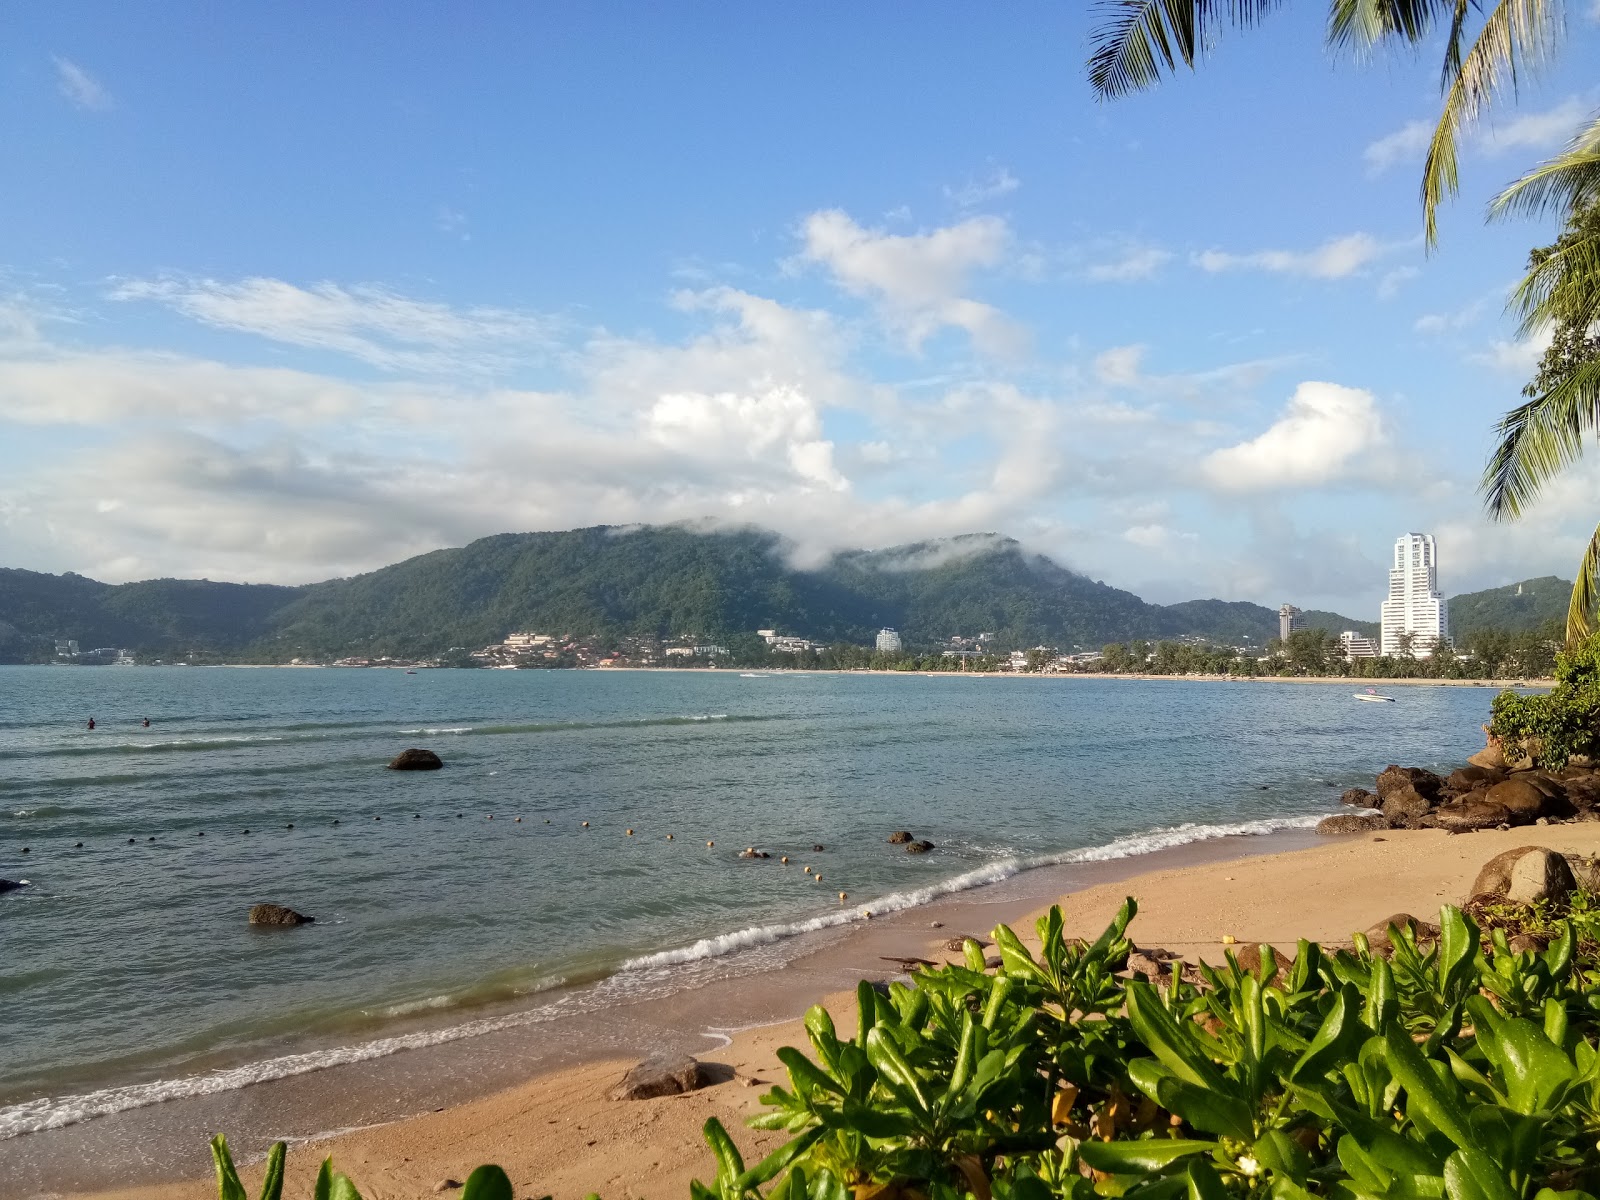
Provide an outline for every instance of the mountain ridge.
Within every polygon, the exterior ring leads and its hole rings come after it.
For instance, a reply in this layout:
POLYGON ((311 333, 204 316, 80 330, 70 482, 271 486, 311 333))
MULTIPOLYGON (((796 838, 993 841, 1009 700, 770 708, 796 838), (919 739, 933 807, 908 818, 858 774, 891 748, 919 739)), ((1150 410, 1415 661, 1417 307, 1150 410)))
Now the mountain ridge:
MULTIPOLYGON (((264 662, 361 655, 430 656, 458 647, 477 648, 523 628, 588 637, 729 637, 766 627, 822 642, 870 642, 878 627, 896 627, 910 646, 933 646, 953 637, 991 633, 996 649, 1049 643, 1067 649, 1097 649, 1106 642, 1190 637, 1262 645, 1277 633, 1277 611, 1248 602, 1207 599, 1162 606, 1078 573, 997 534, 973 534, 876 550, 846 550, 812 570, 789 566, 787 542, 759 528, 699 532, 683 526, 596 526, 578 530, 490 535, 463 546, 433 551, 358 575, 297 586, 166 579, 111 585, 71 573, 57 575, 0 567, 0 661, 49 659, 55 638, 74 638, 82 647, 119 645, 147 655, 201 654, 264 662)), ((1307 626, 1372 634, 1377 624, 1311 610, 1307 626)))

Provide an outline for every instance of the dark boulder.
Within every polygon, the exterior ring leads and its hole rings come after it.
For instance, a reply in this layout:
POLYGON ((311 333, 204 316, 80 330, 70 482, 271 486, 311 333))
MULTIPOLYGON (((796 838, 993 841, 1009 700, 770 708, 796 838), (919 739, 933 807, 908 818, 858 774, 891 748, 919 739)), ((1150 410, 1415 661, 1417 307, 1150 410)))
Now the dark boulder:
POLYGON ((1502 805, 1510 815, 1511 824, 1527 824, 1542 816, 1548 815, 1552 805, 1552 797, 1547 794, 1547 789, 1538 786, 1538 782, 1518 776, 1492 786, 1482 795, 1486 802, 1502 805))
POLYGON ((411 748, 402 752, 387 765, 390 770, 436 770, 441 768, 443 764, 437 754, 430 750, 411 748))
POLYGON ((1392 789, 1384 794, 1381 810, 1385 818, 1393 823, 1402 824, 1414 821, 1427 815, 1433 809, 1433 803, 1429 798, 1410 785, 1392 789))
POLYGON ((27 886, 27 881, 17 881, 0 878, 0 895, 27 886))
POLYGON ((660 1054, 646 1059, 629 1070, 622 1080, 609 1094, 611 1100, 639 1100, 687 1093, 702 1087, 709 1081, 705 1069, 695 1058, 681 1054, 660 1054))
POLYGON ((1416 942, 1423 945, 1437 941, 1441 932, 1439 926, 1419 919, 1407 913, 1397 913, 1365 930, 1370 947, 1377 953, 1387 957, 1393 950, 1391 930, 1408 930, 1416 942))
POLYGON ((1482 896, 1508 896, 1528 904, 1539 897, 1562 898, 1571 891, 1575 884, 1573 871, 1561 854, 1543 847, 1523 846, 1505 851, 1486 862, 1477 875, 1468 894, 1469 900, 1482 896))
POLYGON ((1493 770, 1475 766, 1466 766, 1453 772, 1446 778, 1445 785, 1447 790, 1457 793, 1464 793, 1501 782, 1505 779, 1505 771, 1493 770))
POLYGON ((1379 831, 1389 828, 1389 823, 1380 812, 1365 812, 1334 815, 1322 819, 1315 828, 1318 835, 1332 835, 1355 834, 1379 831))
POLYGON ((902 830, 891 833, 887 838, 888 844, 903 844, 911 842, 913 840, 913 835, 907 831, 902 830))
POLYGON ((1381 804, 1381 800, 1374 793, 1363 788, 1356 787, 1345 790, 1340 797, 1340 802, 1345 805, 1368 809, 1378 808, 1381 804))
POLYGON ((1408 768, 1390 764, 1376 778, 1376 789, 1379 796, 1387 799, 1390 793, 1408 787, 1430 800, 1435 798, 1443 787, 1444 781, 1436 774, 1421 768, 1408 768))
POLYGON ((1289 963, 1273 948, 1266 946, 1266 957, 1262 953, 1262 946, 1252 943, 1241 946, 1234 953, 1235 960, 1244 972, 1261 978, 1265 966, 1267 971, 1266 980, 1269 985, 1274 984, 1289 963))
POLYGON ((820 853, 825 851, 825 846, 822 844, 814 844, 811 851, 820 853))
POLYGON ((303 915, 285 906, 274 904, 256 904, 250 909, 248 921, 251 925, 274 926, 296 926, 314 922, 315 918, 303 915))
POLYGON ((934 844, 926 840, 918 840, 907 843, 905 847, 907 853, 914 854, 921 854, 926 853, 936 848, 934 844))
POLYGON ((1452 804, 1435 810, 1430 818, 1437 827, 1452 833, 1463 833, 1496 827, 1510 823, 1511 815, 1504 805, 1486 799, 1484 792, 1474 792, 1452 804))

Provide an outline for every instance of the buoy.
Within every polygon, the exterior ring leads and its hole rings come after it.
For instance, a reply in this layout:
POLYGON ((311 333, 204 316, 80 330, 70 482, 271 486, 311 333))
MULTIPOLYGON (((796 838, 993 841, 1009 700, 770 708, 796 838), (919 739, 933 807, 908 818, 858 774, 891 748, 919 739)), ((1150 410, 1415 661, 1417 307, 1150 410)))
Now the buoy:
POLYGON ((334 819, 333 824, 334 825, 336 826, 340 824, 340 823, 339 819, 334 819))
MULTIPOLYGON (((250 833, 250 829, 244 829, 243 832, 246 836, 250 833)), ((134 839, 129 838, 130 842, 134 839)))
POLYGON ((294 823, 287 823, 286 828, 290 830, 294 829, 294 823))
POLYGON ((381 821, 381 816, 375 815, 374 820, 377 821, 381 821))
POLYGON ((841 891, 838 895, 841 902, 847 901, 848 897, 846 892, 841 891))
POLYGON ((514 823, 521 823, 522 818, 519 816, 514 819, 514 823))
POLYGON ((420 819, 420 813, 414 813, 414 819, 420 819))
POLYGON ((83 842, 79 842, 75 844, 75 848, 83 848, 83 842))
POLYGON ((147 837, 147 841, 152 842, 156 840, 154 836, 147 837))
POLYGON ((862 913, 863 918, 869 920, 871 919, 873 914, 870 910, 863 910, 862 913))
POLYGON ((582 827, 586 828, 590 827, 590 821, 582 821, 582 827))
POLYGON ((205 837, 204 831, 198 831, 197 834, 198 837, 205 837))
POLYGON ((788 856, 782 856, 779 861, 783 864, 788 864, 790 860, 788 856))
POLYGON ((545 823, 547 824, 551 823, 550 819, 545 819, 545 823))
POLYGON ((487 815, 487 820, 488 820, 492 821, 494 818, 492 814, 487 815))
POLYGON ((25 846, 20 851, 25 854, 30 852, 30 848, 25 846))
MULTIPOLYGON (((128 844, 134 844, 135 839, 131 837, 128 840, 128 844)), ((248 829, 244 832, 248 833, 248 829)))
POLYGON ((708 840, 706 844, 708 848, 714 847, 714 841, 708 840))
POLYGON ((626 831, 626 835, 632 837, 634 832, 632 828, 628 828, 626 831))
POLYGON ((823 877, 821 873, 817 873, 813 875, 814 880, 820 883, 823 877))
POLYGON ((673 835, 669 833, 664 840, 674 840, 673 835))
POLYGON ((812 873, 812 868, 808 865, 804 867, 804 872, 808 875, 812 873))

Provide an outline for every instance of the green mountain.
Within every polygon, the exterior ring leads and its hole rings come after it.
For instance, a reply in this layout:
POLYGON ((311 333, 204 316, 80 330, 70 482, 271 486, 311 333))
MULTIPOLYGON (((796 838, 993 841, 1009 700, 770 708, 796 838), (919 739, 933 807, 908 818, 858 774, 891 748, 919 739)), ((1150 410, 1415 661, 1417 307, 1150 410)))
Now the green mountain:
POLYGON ((1448 618, 1452 640, 1459 644, 1472 634, 1488 627, 1515 633, 1535 629, 1552 622, 1564 624, 1573 583, 1554 576, 1547 576, 1488 590, 1456 596, 1448 600, 1448 618))
MULTIPOLYGON (((363 575, 297 587, 167 579, 111 586, 79 576, 0 569, 0 661, 49 659, 55 638, 75 638, 83 648, 118 645, 160 658, 193 653, 266 661, 363 655, 430 656, 456 647, 477 648, 519 629, 617 638, 625 635, 731 637, 765 627, 822 641, 868 642, 883 625, 899 629, 910 647, 991 632, 998 648, 1049 645, 1090 650, 1111 641, 1189 637, 1262 644, 1277 633, 1277 611, 1253 604, 1207 600, 1162 607, 1090 579, 995 535, 975 535, 884 550, 845 552, 810 570, 792 566, 779 536, 758 530, 704 532, 673 526, 498 535, 420 556, 363 575)), ((1309 613, 1310 623, 1336 632, 1373 626, 1334 614, 1309 613)))

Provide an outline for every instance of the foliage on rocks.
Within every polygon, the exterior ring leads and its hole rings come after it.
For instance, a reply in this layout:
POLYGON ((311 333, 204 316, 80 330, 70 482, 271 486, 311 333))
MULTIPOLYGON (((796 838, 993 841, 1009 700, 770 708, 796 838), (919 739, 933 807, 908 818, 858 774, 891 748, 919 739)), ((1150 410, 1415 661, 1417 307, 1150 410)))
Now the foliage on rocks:
POLYGON ((1600 633, 1557 656, 1554 687, 1548 694, 1526 695, 1505 691, 1495 698, 1489 732, 1508 750, 1519 749, 1543 768, 1556 771, 1563 769, 1574 755, 1593 756, 1600 747, 1600 633))

